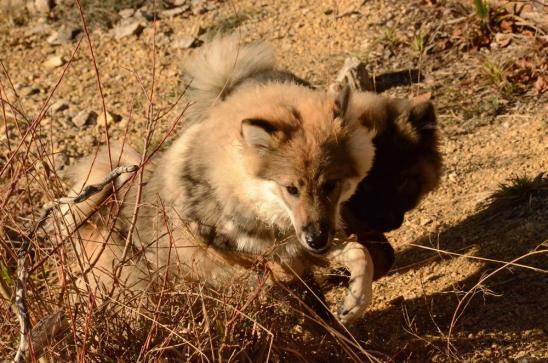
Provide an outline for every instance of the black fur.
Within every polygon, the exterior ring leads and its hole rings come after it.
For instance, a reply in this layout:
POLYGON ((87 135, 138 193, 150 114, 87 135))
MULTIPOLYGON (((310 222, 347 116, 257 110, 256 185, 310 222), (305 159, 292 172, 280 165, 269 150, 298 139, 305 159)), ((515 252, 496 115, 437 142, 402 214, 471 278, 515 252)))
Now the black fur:
POLYGON ((405 213, 416 207, 423 196, 437 185, 441 167, 441 155, 438 150, 437 144, 436 121, 434 109, 430 102, 425 102, 412 107, 406 119, 398 115, 386 120, 386 129, 377 135, 373 140, 376 150, 375 160, 373 166, 368 175, 359 185, 355 193, 345 206, 357 219, 375 231, 386 232, 399 228, 403 222, 405 213), (406 127, 414 131, 413 135, 409 135, 408 130, 402 130, 398 127, 403 123, 407 123, 406 127))

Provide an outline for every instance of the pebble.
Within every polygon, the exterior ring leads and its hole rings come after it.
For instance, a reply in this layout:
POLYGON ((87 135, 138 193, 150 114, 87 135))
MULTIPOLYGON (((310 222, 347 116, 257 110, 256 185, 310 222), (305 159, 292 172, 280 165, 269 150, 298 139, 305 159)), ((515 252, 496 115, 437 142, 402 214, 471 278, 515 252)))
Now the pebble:
POLYGON ((43 14, 48 14, 55 5, 55 1, 53 0, 35 0, 34 2, 36 10, 40 13, 43 14))
POLYGON ((61 66, 65 64, 66 63, 65 59, 61 56, 53 56, 46 60, 43 64, 45 68, 49 69, 53 69, 61 66))
POLYGON ((182 14, 190 10, 190 6, 188 5, 184 5, 186 6, 182 6, 171 9, 161 11, 159 15, 160 15, 160 18, 169 18, 177 16, 182 14))
POLYGON ((68 44, 80 33, 81 29, 78 27, 71 27, 67 25, 62 25, 58 30, 54 32, 48 37, 47 41, 49 44, 56 45, 68 44))
POLYGON ((172 47, 175 49, 187 49, 195 47, 197 47, 199 42, 197 38, 193 36, 183 36, 172 43, 172 47))
POLYGON ((40 93, 40 89, 35 87, 25 86, 27 87, 23 87, 20 89, 18 91, 19 96, 24 97, 26 97, 34 95, 40 93))
POLYGON ((78 127, 82 127, 88 125, 96 123, 97 117, 98 116, 96 112, 92 111, 83 110, 78 113, 72 120, 73 124, 78 127))
POLYGON ((153 21, 155 18, 155 13, 149 11, 146 7, 142 7, 134 14, 134 18, 137 19, 142 19, 148 21, 153 21))
POLYGON ((104 112, 101 112, 97 118, 97 126, 98 128, 103 127, 105 127, 105 125, 111 125, 114 123, 121 121, 122 117, 119 115, 117 115, 108 111, 106 113, 106 120, 104 112))
POLYGON ((174 6, 178 6, 189 5, 190 1, 188 0, 171 0, 173 1, 168 1, 174 6))
POLYGON ((58 100, 50 106, 50 110, 55 113, 58 112, 65 110, 69 108, 69 104, 67 101, 63 100, 58 100))
POLYGON ((135 14, 135 10, 133 9, 122 9, 124 10, 120 10, 118 14, 119 14, 122 19, 130 18, 131 17, 135 14))
POLYGON ((116 39, 121 39, 133 35, 139 35, 143 31, 144 27, 141 20, 138 20, 131 18, 127 19, 122 19, 122 21, 112 29, 112 33, 116 39))

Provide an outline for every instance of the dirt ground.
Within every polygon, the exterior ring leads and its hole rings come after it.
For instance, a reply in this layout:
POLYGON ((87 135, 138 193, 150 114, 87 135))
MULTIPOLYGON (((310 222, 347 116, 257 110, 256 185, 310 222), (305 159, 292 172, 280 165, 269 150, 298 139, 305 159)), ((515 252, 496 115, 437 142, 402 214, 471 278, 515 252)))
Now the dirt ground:
MULTIPOLYGON (((406 98, 429 92, 437 107, 445 172, 439 188, 408 214, 402 227, 388 235, 396 249, 396 265, 391 273, 374 284, 374 301, 364 319, 351 330, 359 345, 382 361, 411 361, 548 362, 548 193, 545 184, 520 203, 490 203, 490 196, 517 177, 533 178, 548 169, 548 43, 547 6, 529 4, 520 14, 513 13, 515 3, 501 2, 507 11, 494 11, 483 27, 471 1, 435 0, 386 1, 241 0, 230 2, 208 1, 205 13, 187 13, 146 22, 141 34, 115 39, 108 25, 101 24, 101 12, 86 14, 93 49, 107 110, 120 117, 109 124, 109 136, 140 146, 147 118, 147 98, 154 75, 154 112, 166 115, 159 121, 153 142, 160 142, 184 108, 181 64, 195 51, 178 45, 178 40, 194 36, 204 38, 215 31, 239 31, 244 41, 262 39, 274 44, 280 65, 323 88, 332 82, 347 56, 355 56, 366 62, 370 72, 374 74, 417 67, 425 77, 422 83, 390 90, 385 93, 406 98)), ((18 124, 0 115, 0 169, 5 167, 26 130, 45 105, 65 101, 67 107, 47 111, 35 129, 59 173, 105 140, 105 130, 100 120, 83 125, 73 122, 80 111, 102 112, 102 99, 98 89, 96 73, 85 32, 66 44, 52 45, 46 39, 64 23, 81 26, 77 8, 61 4, 46 21, 35 17, 15 23, 2 15, 0 22, 0 79, 3 98, 15 105, 25 115, 18 124), (43 63, 54 56, 62 56, 64 65, 49 68, 43 63)), ((29 192, 4 174, 1 178, 1 222, 8 226, 19 223, 63 186, 47 187, 48 177, 32 179, 36 186, 29 192)), ((336 361, 359 360, 329 341, 328 334, 302 330, 302 325, 287 325, 284 342, 293 361, 336 361)), ((11 357, 17 344, 17 320, 4 299, 0 304, 5 321, 0 346, 0 358, 11 357)), ((4 265, 14 251, 2 251, 4 265)), ((342 291, 333 291, 327 299, 335 300, 342 291)))

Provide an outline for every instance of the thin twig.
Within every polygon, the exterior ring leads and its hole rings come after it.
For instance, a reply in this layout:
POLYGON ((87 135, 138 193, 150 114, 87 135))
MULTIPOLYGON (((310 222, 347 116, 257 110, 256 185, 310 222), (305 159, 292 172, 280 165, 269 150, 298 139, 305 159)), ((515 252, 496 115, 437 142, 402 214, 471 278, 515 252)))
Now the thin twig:
MULTIPOLYGON (((411 243, 408 245, 414 247, 428 250, 433 251, 444 254, 449 255, 460 257, 464 257, 470 259, 483 261, 496 263, 503 264, 506 266, 519 267, 542 273, 548 273, 548 270, 534 267, 532 266, 506 261, 487 258, 484 257, 471 255, 458 253, 439 249, 421 245, 411 243)), ((426 262, 428 262, 432 259, 427 259, 426 262)), ((439 257, 435 256, 435 260, 439 257)))
POLYGON ((17 269, 16 290, 15 304, 17 308, 20 326, 20 341, 18 349, 14 359, 14 363, 22 363, 26 361, 26 357, 30 349, 29 339, 31 330, 31 325, 26 302, 26 284, 28 276, 28 273, 25 267, 25 264, 27 253, 30 247, 30 239, 25 239, 18 253, 17 269))
POLYGON ((72 197, 64 197, 56 199, 53 203, 53 205, 62 204, 75 204, 80 203, 88 199, 88 198, 102 190, 108 184, 120 176, 121 174, 134 172, 138 170, 138 165, 130 165, 128 166, 120 166, 111 171, 102 181, 96 184, 92 184, 85 186, 81 193, 76 196, 72 197))

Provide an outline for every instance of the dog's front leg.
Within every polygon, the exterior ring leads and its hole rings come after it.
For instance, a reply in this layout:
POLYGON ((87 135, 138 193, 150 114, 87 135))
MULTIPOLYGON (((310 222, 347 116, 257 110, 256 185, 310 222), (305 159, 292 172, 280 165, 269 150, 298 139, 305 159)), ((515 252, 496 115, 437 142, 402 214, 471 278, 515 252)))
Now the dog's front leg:
POLYGON ((356 242, 347 242, 334 246, 327 254, 327 258, 330 264, 334 267, 343 267, 349 270, 350 274, 350 279, 348 288, 348 292, 343 301, 342 306, 338 314, 338 318, 342 324, 347 325, 353 322, 362 316, 370 304, 372 299, 372 285, 374 268, 372 259, 366 247, 356 242))

